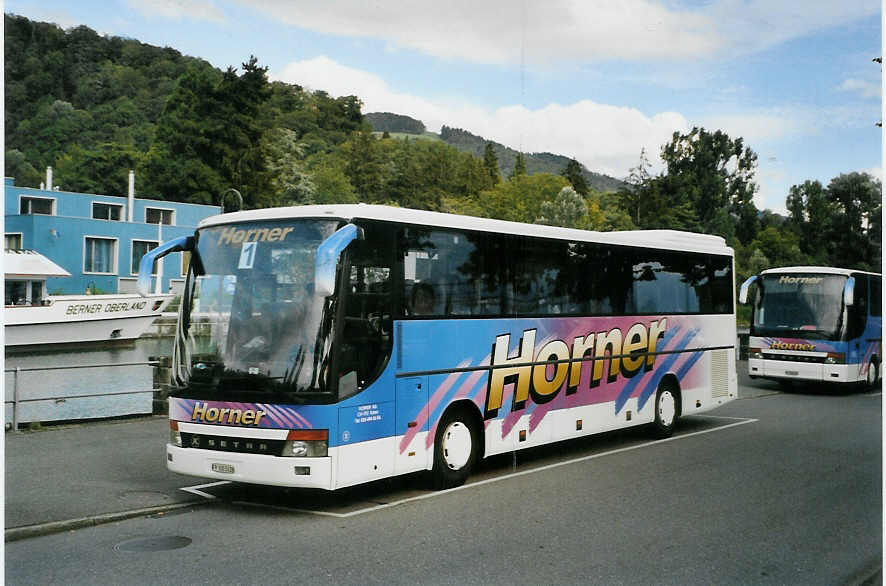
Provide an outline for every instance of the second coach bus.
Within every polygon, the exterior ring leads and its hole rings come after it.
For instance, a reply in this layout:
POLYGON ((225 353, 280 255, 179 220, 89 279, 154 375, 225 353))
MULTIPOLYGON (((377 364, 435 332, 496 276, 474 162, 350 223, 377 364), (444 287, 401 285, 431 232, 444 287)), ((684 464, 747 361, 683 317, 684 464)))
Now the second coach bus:
POLYGON ((789 384, 793 381, 821 382, 838 384, 859 383, 872 387, 879 383, 882 352, 881 340, 882 314, 882 278, 880 274, 829 267, 798 266, 769 269, 747 280, 741 287, 740 299, 743 304, 751 301, 753 312, 748 348, 748 368, 750 376, 770 379, 789 384), (753 299, 748 299, 751 284, 756 286, 753 299))
POLYGON ((710 410, 736 397, 733 252, 720 237, 665 231, 600 233, 371 205, 342 205, 266 209, 225 214, 204 220, 193 235, 166 243, 144 256, 139 285, 147 290, 154 260, 173 251, 189 252, 190 266, 182 300, 173 360, 175 385, 170 398, 171 439, 167 447, 168 469, 183 474, 261 484, 335 489, 400 474, 429 470, 437 488, 461 485, 482 457, 630 426, 647 425, 660 436, 670 435, 679 417, 710 410))

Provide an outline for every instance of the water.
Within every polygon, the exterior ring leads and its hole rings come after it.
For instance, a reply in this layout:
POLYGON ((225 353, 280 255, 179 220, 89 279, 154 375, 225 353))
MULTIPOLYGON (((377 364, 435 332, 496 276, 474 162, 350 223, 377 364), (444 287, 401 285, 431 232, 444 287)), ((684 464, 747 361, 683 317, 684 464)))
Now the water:
POLYGON ((5 355, 5 409, 7 426, 13 422, 13 400, 17 390, 19 403, 18 420, 20 424, 36 421, 65 421, 152 413, 153 407, 154 367, 144 364, 132 365, 128 363, 145 363, 154 357, 172 355, 172 337, 151 337, 112 346, 102 345, 68 347, 61 349, 50 348, 22 351, 7 351, 5 355), (20 368, 18 375, 8 371, 20 368))

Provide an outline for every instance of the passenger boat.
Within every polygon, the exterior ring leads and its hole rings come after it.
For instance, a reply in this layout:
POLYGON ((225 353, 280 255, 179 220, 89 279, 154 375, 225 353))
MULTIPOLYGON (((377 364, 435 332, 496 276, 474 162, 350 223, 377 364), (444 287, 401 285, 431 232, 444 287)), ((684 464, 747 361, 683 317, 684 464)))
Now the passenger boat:
POLYGON ((70 273, 40 253, 30 250, 7 250, 4 255, 5 296, 4 325, 5 347, 132 340, 141 336, 161 314, 172 298, 172 294, 156 294, 144 296, 138 294, 50 295, 46 294, 46 279, 52 277, 71 277, 70 273))

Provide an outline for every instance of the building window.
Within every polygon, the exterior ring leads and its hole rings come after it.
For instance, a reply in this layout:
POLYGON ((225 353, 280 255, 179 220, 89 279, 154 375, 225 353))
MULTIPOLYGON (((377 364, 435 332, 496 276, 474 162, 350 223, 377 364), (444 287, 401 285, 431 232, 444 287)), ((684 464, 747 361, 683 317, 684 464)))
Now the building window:
POLYGON ((116 251, 117 241, 113 239, 90 237, 85 237, 84 273, 95 273, 116 274, 116 251))
MULTIPOLYGON (((138 274, 139 270, 139 265, 143 256, 148 252, 158 246, 157 241, 149 241, 133 240, 131 250, 132 250, 131 259, 131 274, 138 274)), ((152 268, 152 274, 157 274, 157 263, 155 262, 152 268)))
POLYGON ((22 196, 20 200, 20 214, 25 215, 41 214, 44 215, 54 215, 54 206, 55 200, 51 198, 27 197, 22 196))
POLYGON ((12 250, 20 250, 23 248, 22 237, 22 233, 5 233, 5 249, 12 250))
POLYGON ((146 216, 145 222, 149 224, 155 224, 174 225, 174 210, 170 209, 150 208, 146 208, 145 212, 146 216))
POLYGON ((92 204, 92 218, 95 219, 115 221, 121 221, 122 215, 122 210, 123 206, 118 204, 113 204, 94 202, 92 204))

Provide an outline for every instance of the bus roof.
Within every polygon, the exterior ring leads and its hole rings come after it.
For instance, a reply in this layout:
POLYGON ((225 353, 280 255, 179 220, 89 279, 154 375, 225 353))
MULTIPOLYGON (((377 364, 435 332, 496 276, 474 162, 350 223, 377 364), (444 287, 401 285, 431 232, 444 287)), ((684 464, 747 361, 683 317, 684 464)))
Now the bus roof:
POLYGON ((362 219, 369 219, 443 228, 456 228, 477 231, 599 243, 733 255, 732 249, 728 247, 723 237, 672 230, 646 230, 599 232, 523 223, 379 205, 361 204, 343 204, 339 205, 316 205, 268 208, 235 212, 210 217, 200 221, 199 228, 232 223, 293 218, 338 218, 348 221, 362 219))
POLYGON ((880 274, 867 271, 831 267, 813 266, 792 266, 790 267, 783 267, 767 269, 762 271, 760 275, 786 273, 794 273, 842 275, 847 276, 853 273, 860 273, 878 276, 882 276, 880 274))

